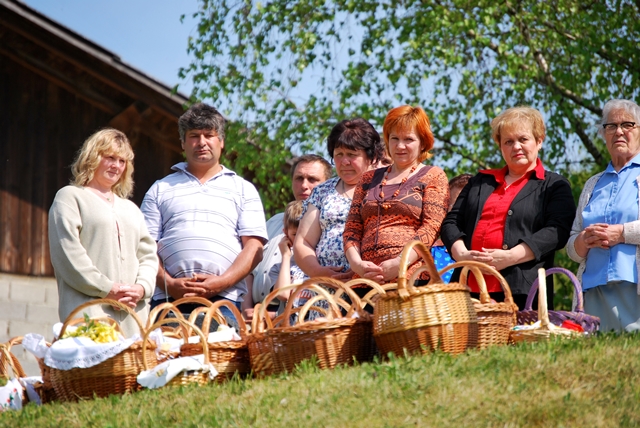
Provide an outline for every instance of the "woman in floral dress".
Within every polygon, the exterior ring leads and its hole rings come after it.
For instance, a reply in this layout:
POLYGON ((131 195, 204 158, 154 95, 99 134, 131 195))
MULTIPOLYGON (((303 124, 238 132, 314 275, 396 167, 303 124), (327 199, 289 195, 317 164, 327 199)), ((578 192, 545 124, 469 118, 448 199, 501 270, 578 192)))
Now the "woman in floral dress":
POLYGON ((375 167, 386 160, 385 150, 378 133, 368 121, 360 118, 342 121, 333 128, 327 140, 328 152, 335 165, 337 176, 317 186, 305 204, 305 209, 294 244, 294 252, 295 261, 307 277, 330 277, 341 280, 349 280, 353 275, 344 253, 342 236, 354 191, 363 173, 375 167))

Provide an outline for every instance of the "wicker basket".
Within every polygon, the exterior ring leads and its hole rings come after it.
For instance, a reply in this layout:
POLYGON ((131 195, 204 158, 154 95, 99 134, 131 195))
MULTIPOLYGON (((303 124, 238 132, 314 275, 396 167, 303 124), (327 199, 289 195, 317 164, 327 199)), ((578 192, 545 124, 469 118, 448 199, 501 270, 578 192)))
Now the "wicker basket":
MULTIPOLYGON (((49 376, 57 398, 62 401, 76 401, 80 399, 91 399, 96 395, 101 398, 113 394, 121 394, 137 391, 141 389, 137 382, 137 376, 143 368, 143 356, 142 341, 138 341, 124 351, 101 363, 89 368, 74 368, 67 371, 49 367, 49 376)), ((77 322, 74 317, 82 313, 85 308, 95 305, 110 305, 127 312, 136 321, 141 333, 144 333, 144 328, 138 316, 127 306, 117 301, 106 299, 97 299, 78 306, 68 317, 61 328, 60 337, 62 337, 67 327, 72 324, 77 322)), ((154 349, 148 349, 145 353, 154 354, 154 349)))
POLYGON ((513 343, 528 342, 535 342, 548 340, 551 337, 573 338, 581 336, 575 331, 557 327, 550 323, 547 304, 546 281, 545 269, 541 267, 538 271, 539 288, 538 309, 538 314, 541 325, 537 329, 517 330, 511 330, 510 339, 513 343))
POLYGON ((477 346, 478 336, 478 326, 477 317, 466 285, 458 283, 444 284, 433 262, 430 252, 421 241, 413 241, 405 246, 401 255, 400 266, 396 291, 387 291, 379 297, 374 310, 374 336, 379 349, 384 354, 391 352, 397 355, 402 355, 406 352, 411 353, 428 353, 438 348, 447 353, 458 354, 477 346), (413 249, 424 259, 425 264, 414 272, 408 282, 406 277, 408 260, 413 249), (429 285, 417 288, 413 284, 420 274, 426 271, 431 277, 429 285))
POLYGON ((462 267, 460 282, 468 285, 467 281, 469 270, 474 274, 480 290, 480 301, 472 299, 478 320, 478 348, 483 349, 495 345, 504 345, 508 343, 511 330, 516 324, 516 314, 518 307, 514 302, 509 285, 501 274, 495 268, 483 263, 471 261, 453 263, 440 271, 442 273, 455 268, 462 267), (483 274, 488 274, 497 278, 501 285, 505 295, 505 302, 492 302, 487 289, 483 274))
MULTIPOLYGON (((0 343, 0 377, 6 380, 24 378, 26 375, 18 359, 11 352, 12 346, 21 344, 22 340, 22 337, 15 337, 4 343, 0 343)), ((27 396, 23 387, 21 393, 23 403, 27 402, 27 396)))
POLYGON ((372 360, 375 350, 372 335, 371 315, 364 311, 359 297, 342 283, 330 278, 312 278, 299 285, 293 285, 272 291, 256 308, 257 315, 252 321, 252 333, 247 337, 252 369, 256 375, 261 376, 293 371, 296 365, 315 356, 322 369, 333 368, 338 365, 372 360), (271 320, 266 311, 267 306, 281 292, 289 289, 294 290, 287 303, 284 313, 271 320), (309 300, 300 308, 293 308, 293 302, 301 291, 306 289, 314 291, 317 295, 309 300), (306 322, 305 317, 309 310, 319 311, 325 318, 306 322), (314 304, 322 300, 327 300, 329 309, 326 310, 314 304), (340 291, 332 295, 319 285, 327 286, 340 291), (289 324, 293 313, 298 313, 298 322, 294 325, 289 324), (351 305, 339 296, 346 292, 351 301, 351 305), (341 307, 347 314, 342 314, 341 307))
MULTIPOLYGON (((546 276, 558 273, 566 274, 572 282, 577 303, 575 311, 548 311, 550 322, 557 326, 561 326, 564 321, 569 320, 581 325, 585 332, 594 333, 599 330, 600 322, 600 318, 592 315, 584 313, 584 303, 581 285, 575 275, 570 271, 566 269, 557 267, 546 270, 546 276)), ((538 319, 538 312, 532 309, 532 303, 537 290, 539 281, 537 278, 532 285, 528 295, 524 310, 517 313, 517 322, 522 325, 534 322, 538 319)))
POLYGON ((22 342, 22 336, 18 337, 14 337, 5 343, 0 343, 0 376, 8 379, 13 377, 18 378, 27 377, 19 361, 11 352, 11 348, 15 345, 20 345, 22 342))
MULTIPOLYGON (((251 367, 247 342, 247 330, 246 325, 242 316, 233 303, 227 300, 221 300, 212 304, 211 307, 207 308, 203 322, 202 332, 208 332, 212 318, 215 318, 218 323, 226 325, 226 320, 219 311, 221 306, 225 306, 232 312, 239 324, 240 328, 239 334, 242 340, 236 341, 212 342, 208 343, 209 355, 210 362, 217 369, 218 373, 215 379, 217 383, 221 383, 232 378, 236 374, 243 377, 250 373, 251 367)), ((201 345, 186 343, 180 347, 180 352, 182 356, 196 355, 201 353, 201 345)), ((195 312, 191 314, 189 322, 193 323, 193 319, 197 314, 195 312)))
MULTIPOLYGON (((143 360, 143 365, 145 372, 154 366, 159 362, 153 352, 151 354, 147 352, 147 347, 151 345, 149 342, 149 336, 152 331, 165 325, 170 323, 174 324, 176 323, 180 325, 176 331, 180 331, 182 337, 186 342, 189 336, 190 332, 194 332, 200 337, 200 341, 198 345, 201 351, 193 355, 203 354, 204 358, 204 366, 208 366, 210 361, 209 358, 209 348, 205 336, 199 328, 187 321, 182 317, 168 318, 162 319, 153 324, 146 332, 142 341, 142 347, 145 357, 143 360)), ((202 385, 208 385, 211 381, 208 370, 196 370, 194 371, 182 372, 182 374, 171 379, 165 386, 184 386, 193 384, 202 385)))
MULTIPOLYGON (((206 311, 213 304, 210 300, 200 297, 186 297, 170 302, 165 302, 161 303, 152 309, 147 320, 146 328, 148 329, 156 322, 168 317, 169 313, 173 313, 175 317, 179 317, 184 318, 178 307, 179 305, 186 304, 192 304, 196 303, 201 305, 206 311)), ((176 333, 178 324, 176 322, 173 326, 163 324, 161 328, 163 332, 169 332, 175 329, 176 333)))

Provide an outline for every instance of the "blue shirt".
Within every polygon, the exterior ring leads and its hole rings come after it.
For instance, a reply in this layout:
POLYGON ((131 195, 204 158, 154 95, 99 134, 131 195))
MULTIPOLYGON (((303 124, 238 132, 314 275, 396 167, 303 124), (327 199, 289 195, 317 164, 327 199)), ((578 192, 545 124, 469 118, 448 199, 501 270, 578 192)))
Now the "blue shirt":
MULTIPOLYGON (((584 227, 597 223, 616 224, 622 224, 638 220, 639 205, 638 196, 638 184, 635 178, 640 175, 640 155, 637 155, 618 172, 609 164, 597 183, 590 199, 582 213, 584 227)), ((636 263, 636 246, 628 244, 619 244, 607 249, 591 248, 587 255, 585 272, 582 277, 584 290, 615 281, 628 281, 634 283, 638 282, 636 263)))

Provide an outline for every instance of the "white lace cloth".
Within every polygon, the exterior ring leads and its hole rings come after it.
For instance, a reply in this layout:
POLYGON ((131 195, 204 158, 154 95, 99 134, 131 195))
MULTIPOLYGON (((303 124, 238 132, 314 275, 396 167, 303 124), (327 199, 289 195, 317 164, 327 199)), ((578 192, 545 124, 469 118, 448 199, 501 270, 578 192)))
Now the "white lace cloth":
POLYGON ((49 347, 46 342, 43 336, 36 334, 30 333, 24 336, 22 345, 26 349, 33 353, 37 358, 43 358, 46 365, 50 367, 62 370, 69 370, 73 368, 88 368, 96 365, 118 354, 127 349, 134 343, 142 339, 140 335, 136 334, 130 338, 108 343, 97 343, 88 338, 82 337, 78 337, 62 339, 55 342, 49 347))
POLYGON ((152 389, 158 388, 165 385, 176 376, 183 372, 194 371, 203 371, 208 374, 210 380, 214 379, 218 372, 211 364, 204 365, 204 355, 200 354, 195 356, 183 357, 166 361, 162 363, 150 370, 142 371, 137 378, 138 383, 144 387, 152 389))

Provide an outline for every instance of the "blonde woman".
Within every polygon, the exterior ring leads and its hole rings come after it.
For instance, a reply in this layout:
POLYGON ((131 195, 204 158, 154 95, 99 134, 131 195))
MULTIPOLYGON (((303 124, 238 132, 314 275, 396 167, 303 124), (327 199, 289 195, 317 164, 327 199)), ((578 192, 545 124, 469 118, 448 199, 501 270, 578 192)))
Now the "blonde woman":
MULTIPOLYGON (((158 265, 156 244, 148 232, 142 214, 136 205, 128 199, 133 189, 133 151, 126 135, 116 129, 103 129, 90 136, 84 143, 72 165, 73 181, 58 191, 49 212, 49 239, 51 260, 58 285, 59 303, 59 315, 61 322, 78 306, 93 299, 106 298, 116 300, 132 308, 144 322, 148 314, 148 300, 153 293, 158 265)), ((134 321, 123 312, 106 307, 91 306, 86 311, 89 316, 109 316, 118 321, 127 337, 138 331, 134 321)))

